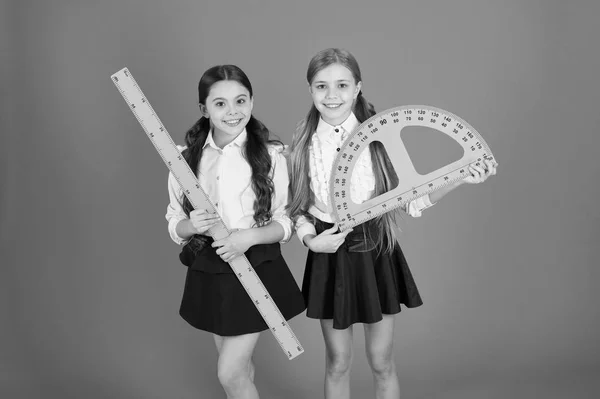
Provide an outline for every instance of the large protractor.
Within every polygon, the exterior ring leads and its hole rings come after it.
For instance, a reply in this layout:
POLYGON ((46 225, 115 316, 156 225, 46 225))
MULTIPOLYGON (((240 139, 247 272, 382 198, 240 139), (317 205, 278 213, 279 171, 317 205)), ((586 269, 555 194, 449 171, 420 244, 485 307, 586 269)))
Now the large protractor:
POLYGON ((345 141, 333 163, 330 184, 330 196, 329 201, 339 226, 342 231, 367 221, 401 206, 409 202, 465 177, 469 175, 468 165, 472 163, 483 165, 483 160, 489 160, 497 163, 488 145, 474 128, 461 118, 447 111, 435 107, 423 105, 409 105, 392 108, 378 113, 361 124, 345 141), (350 193, 351 177, 360 155, 370 144, 377 141, 383 144, 400 182, 394 189, 360 204, 353 202, 350 193), (462 147, 463 153, 461 158, 426 174, 419 174, 413 164, 401 136, 402 128, 416 126, 432 128, 450 137, 462 147))

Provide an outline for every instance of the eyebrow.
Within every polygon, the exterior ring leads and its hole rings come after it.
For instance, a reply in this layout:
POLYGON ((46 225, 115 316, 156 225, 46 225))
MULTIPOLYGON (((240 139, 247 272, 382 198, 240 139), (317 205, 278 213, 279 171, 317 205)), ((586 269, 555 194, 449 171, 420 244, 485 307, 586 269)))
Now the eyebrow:
MULTIPOLYGON (((339 79, 341 80, 337 80, 334 82, 350 82, 350 79, 339 79)), ((329 82, 325 81, 319 80, 321 81, 315 81, 312 83, 327 83, 329 82)))
MULTIPOLYGON (((218 97, 212 100, 213 102, 218 100, 222 101, 226 101, 226 99, 221 97, 218 97)), ((235 97, 237 99, 241 97, 249 97, 245 94, 241 94, 235 97)))

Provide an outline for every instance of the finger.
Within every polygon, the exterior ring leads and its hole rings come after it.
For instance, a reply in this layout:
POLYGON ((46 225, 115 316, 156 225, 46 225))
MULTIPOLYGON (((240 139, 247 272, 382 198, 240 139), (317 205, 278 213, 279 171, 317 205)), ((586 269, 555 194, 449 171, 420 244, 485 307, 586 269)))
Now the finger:
POLYGON ((227 252, 227 249, 225 247, 221 247, 216 250, 216 254, 220 256, 221 255, 227 252))
POLYGON ((201 214, 199 215, 191 215, 190 218, 192 221, 199 222, 213 222, 217 220, 216 218, 207 214, 201 214))
POLYGON ((190 212, 190 216, 195 215, 193 216, 198 216, 204 214, 208 212, 206 209, 195 209, 190 212))
POLYGON ((217 225, 218 223, 218 221, 216 220, 206 222, 206 220, 204 224, 203 224, 205 229, 207 230, 217 225))
POLYGON ((475 165, 473 166, 481 175, 485 173, 484 167, 483 169, 481 166, 475 165))
POLYGON ((216 214, 205 213, 205 214, 198 215, 197 218, 198 220, 209 221, 211 222, 216 221, 219 219, 219 216, 216 214))
POLYGON ((189 218, 192 219, 196 218, 200 213, 196 210, 192 210, 191 212, 190 210, 189 218))
POLYGON ((349 233, 353 231, 352 227, 351 229, 350 227, 349 229, 342 231, 339 233, 338 234, 338 235, 343 237, 345 238, 349 233))
POLYGON ((227 253, 223 255, 222 259, 226 262, 230 262, 234 259, 235 259, 237 255, 234 253, 227 253))
POLYGON ((469 170, 471 174, 475 179, 479 178, 480 173, 479 172, 475 167, 476 166, 471 165, 469 168, 469 170))
POLYGON ((480 175, 484 173, 484 169, 482 167, 475 164, 472 164, 471 167, 472 170, 475 171, 480 175))
POLYGON ((483 164, 484 165, 482 165, 486 175, 489 175, 493 169, 493 165, 490 161, 486 160, 485 160, 483 164))
POLYGON ((336 233, 338 229, 338 225, 336 221, 333 226, 330 228, 323 231, 323 233, 328 234, 332 234, 336 233))

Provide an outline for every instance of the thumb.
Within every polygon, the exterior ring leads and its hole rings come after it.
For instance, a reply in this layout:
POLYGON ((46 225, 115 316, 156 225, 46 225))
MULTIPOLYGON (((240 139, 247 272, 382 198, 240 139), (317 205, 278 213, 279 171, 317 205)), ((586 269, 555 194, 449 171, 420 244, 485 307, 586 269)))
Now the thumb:
POLYGON ((333 226, 330 228, 323 231, 323 233, 330 235, 336 233, 338 229, 338 224, 336 221, 333 226))
POLYGON ((341 230, 339 234, 344 236, 344 237, 348 235, 349 233, 353 231, 353 228, 349 228, 345 230, 341 230))

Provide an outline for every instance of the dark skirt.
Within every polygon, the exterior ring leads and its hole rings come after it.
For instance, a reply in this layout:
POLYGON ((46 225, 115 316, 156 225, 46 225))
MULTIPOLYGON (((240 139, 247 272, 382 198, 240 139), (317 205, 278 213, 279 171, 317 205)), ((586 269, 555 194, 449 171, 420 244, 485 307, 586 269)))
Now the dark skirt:
MULTIPOLYGON (((302 286, 302 291, 307 307, 307 317, 317 319, 333 319, 333 329, 344 329, 355 323, 374 323, 382 320, 382 315, 400 313, 402 303, 408 308, 418 307, 423 304, 414 280, 400 246, 396 244, 393 253, 380 252, 379 256, 373 242, 365 232, 365 224, 356 226, 336 253, 315 253, 309 250, 302 286)), ((334 225, 317 219, 316 224, 317 234, 334 225)))
MULTIPOLYGON (((195 255, 188 246, 184 247, 179 258, 188 268, 180 309, 180 316, 193 327, 222 336, 233 336, 258 332, 269 328, 229 265, 220 258, 210 244, 195 255)), ((279 243, 253 246, 245 254, 265 287, 276 304, 285 319, 289 320, 305 310, 302 294, 281 253, 279 243)))

